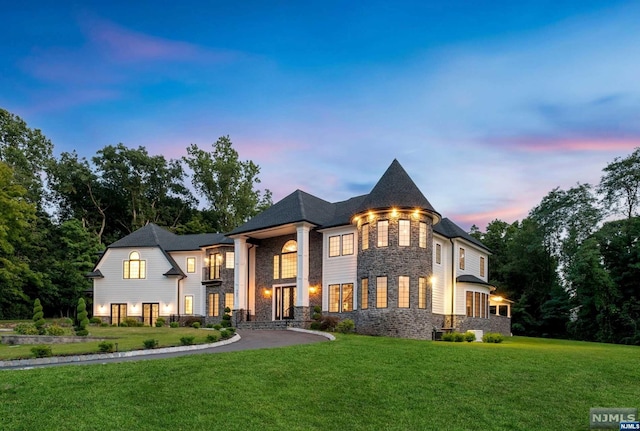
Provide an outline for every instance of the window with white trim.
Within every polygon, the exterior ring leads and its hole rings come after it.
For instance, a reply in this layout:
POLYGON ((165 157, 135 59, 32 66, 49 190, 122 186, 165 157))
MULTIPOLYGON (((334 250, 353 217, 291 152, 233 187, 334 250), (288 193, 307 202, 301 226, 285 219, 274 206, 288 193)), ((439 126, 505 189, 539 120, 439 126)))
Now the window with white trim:
POLYGON ((387 308, 387 276, 377 277, 376 282, 376 308, 387 308))
POLYGON ((466 291, 466 316, 468 317, 489 318, 489 309, 488 305, 489 301, 489 296, 487 293, 471 291, 466 291))
POLYGON ((398 286, 398 308, 409 308, 410 302, 409 297, 410 299, 410 285, 409 287, 410 280, 408 276, 400 276, 398 286))
POLYGON ((377 222, 377 247, 384 247, 388 246, 388 224, 389 224, 388 220, 381 220, 377 222))
POLYGON ((399 220, 399 246, 410 246, 410 220, 399 220))
POLYGON ((485 258, 481 256, 480 259, 480 277, 485 277, 485 258))
POLYGON ((184 313, 188 315, 194 314, 193 313, 193 295, 188 295, 184 297, 184 313))
POLYGON ((422 248, 426 248, 427 246, 427 224, 423 222, 419 222, 419 247, 422 248))
POLYGON ((442 262, 442 245, 438 243, 436 243, 435 252, 435 263, 437 264, 441 264, 442 262))
POLYGON ((129 259, 124 261, 123 266, 123 279, 146 279, 146 261, 140 259, 140 254, 136 251, 132 251, 129 255, 129 259))
POLYGON ((234 252, 226 252, 225 255, 225 268, 228 269, 234 269, 234 252))
POLYGON ((196 258, 194 257, 187 257, 186 261, 187 273, 195 273, 196 271, 196 258))
POLYGON ((461 247, 459 249, 459 268, 462 270, 466 269, 465 268, 465 249, 461 247))

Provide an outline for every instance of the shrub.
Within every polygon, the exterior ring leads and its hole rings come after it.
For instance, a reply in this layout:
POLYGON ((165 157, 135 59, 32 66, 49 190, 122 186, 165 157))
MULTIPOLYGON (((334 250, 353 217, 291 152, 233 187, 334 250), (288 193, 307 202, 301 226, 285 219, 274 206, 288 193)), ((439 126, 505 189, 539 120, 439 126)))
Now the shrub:
POLYGON ((312 319, 316 321, 320 321, 322 319, 322 315, 323 314, 314 312, 312 316, 312 319))
POLYGON ((124 322, 118 322, 120 323, 116 326, 124 327, 128 327, 128 325, 126 321, 122 321, 124 322))
POLYGON ((22 335, 38 335, 39 331, 33 323, 18 323, 14 328, 14 332, 15 332, 22 335))
MULTIPOLYGON (((131 327, 140 327, 144 326, 144 323, 135 318, 130 317, 125 319, 126 326, 131 327)), ((122 327, 122 322, 121 325, 122 327)))
POLYGON ((56 324, 52 324, 45 329, 47 335, 56 336, 61 336, 65 334, 65 329, 56 324))
POLYGON ((321 330, 321 322, 315 321, 313 322, 311 322, 310 327, 311 330, 321 330))
POLYGON ((44 315, 43 308, 39 299, 38 298, 34 300, 33 315, 33 321, 35 326, 38 330, 38 333, 43 334, 44 330, 45 321, 43 317, 44 315))
POLYGON ((195 344, 194 343, 195 336, 184 336, 180 338, 181 345, 186 346, 191 345, 195 344))
POLYGON ((218 330, 222 329, 222 325, 218 324, 216 324, 212 327, 217 330, 218 330))
POLYGON ((201 326, 203 322, 203 319, 200 317, 193 316, 186 318, 184 321, 184 326, 187 327, 192 327, 193 323, 197 322, 200 323, 201 326))
POLYGON ((89 319, 89 323, 93 325, 98 325, 102 323, 102 319, 98 317, 92 317, 89 319))
POLYGON ((319 329, 326 331, 334 331, 340 319, 338 317, 332 316, 323 316, 321 323, 321 328, 319 329))
POLYGON ((197 321, 195 322, 193 322, 191 326, 196 329, 200 329, 201 325, 201 323, 197 321))
POLYGON ((164 326, 164 322, 161 322, 157 321, 156 320, 155 327, 162 327, 164 326))
POLYGON ((470 342, 472 342, 476 340, 476 336, 474 332, 467 332, 464 334, 465 340, 465 341, 470 342))
POLYGON ((465 334, 458 332, 454 332, 453 334, 454 338, 453 342, 463 342, 465 339, 465 334))
POLYGON ((168 325, 172 328, 178 328, 179 326, 179 322, 170 322, 170 325, 168 325))
POLYGON ((217 333, 210 333, 212 334, 208 334, 206 338, 206 341, 210 343, 214 343, 220 340, 220 335, 217 333))
POLYGON ((144 340, 143 343, 145 349, 152 349, 157 347, 158 345, 158 340, 154 339, 146 339, 148 340, 144 340))
POLYGON ((36 358, 52 357, 52 351, 51 346, 43 345, 38 345, 40 346, 35 346, 31 348, 31 351, 36 358))
POLYGON ((451 342, 454 340, 454 336, 452 332, 445 332, 444 334, 443 332, 441 339, 442 341, 451 342))
POLYGON ((344 334, 354 332, 355 326, 355 324, 353 320, 349 319, 345 319, 337 324, 335 330, 336 328, 336 331, 344 334))
POLYGON ((60 326, 65 327, 69 327, 73 326, 73 320, 70 318, 67 317, 59 319, 56 323, 60 326))
POLYGON ((322 312, 322 308, 319 306, 317 305, 313 307, 313 311, 314 313, 318 313, 318 314, 322 312))
POLYGON ((156 320, 156 327, 158 323, 162 323, 161 324, 163 327, 166 323, 166 321, 164 317, 158 317, 156 320))
POLYGON ((78 336, 87 336, 89 332, 88 331, 87 329, 76 329, 75 331, 75 335, 78 336))
POLYGON ((103 322, 100 324, 101 327, 105 327, 112 326, 108 324, 110 323, 103 322))
POLYGON ((236 328, 231 327, 226 329, 227 331, 228 332, 232 335, 236 333, 236 328))
POLYGON ((214 324, 212 323, 208 323, 206 326, 206 328, 212 329, 214 328, 214 324))
POLYGON ((486 333, 485 335, 484 333, 482 340, 486 343, 500 343, 502 342, 504 338, 502 334, 498 333, 486 333))
POLYGON ((80 298, 78 301, 77 310, 77 326, 76 335, 86 336, 88 333, 85 328, 88 326, 89 322, 88 317, 87 319, 88 314, 86 310, 86 304, 84 299, 80 298))
POLYGON ((222 340, 227 339, 231 337, 233 335, 227 329, 223 329, 220 333, 220 336, 222 340))
POLYGON ((104 341, 100 343, 99 342, 98 347, 99 351, 105 353, 111 353, 115 351, 114 345, 112 342, 104 341))

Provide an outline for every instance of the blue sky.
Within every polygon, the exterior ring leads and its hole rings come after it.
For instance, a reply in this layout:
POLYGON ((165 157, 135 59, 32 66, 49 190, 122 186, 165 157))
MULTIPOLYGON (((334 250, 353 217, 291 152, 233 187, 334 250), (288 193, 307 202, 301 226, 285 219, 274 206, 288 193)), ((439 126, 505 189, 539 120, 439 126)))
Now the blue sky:
POLYGON ((74 150, 89 158, 106 145, 122 142, 129 147, 145 146, 150 153, 178 159, 192 142, 206 149, 221 135, 229 135, 242 159, 251 159, 261 167, 261 187, 271 189, 276 201, 298 188, 332 202, 368 192, 396 157, 437 210, 467 229, 473 222, 483 228, 496 217, 509 222, 520 219, 554 187, 569 188, 577 182, 597 184, 604 166, 618 156, 627 156, 640 142, 640 2, 552 1, 439 1, 357 2, 349 1, 137 2, 56 2, 4 3, 0 31, 0 106, 24 118, 30 127, 39 128, 53 141, 57 153, 74 150))

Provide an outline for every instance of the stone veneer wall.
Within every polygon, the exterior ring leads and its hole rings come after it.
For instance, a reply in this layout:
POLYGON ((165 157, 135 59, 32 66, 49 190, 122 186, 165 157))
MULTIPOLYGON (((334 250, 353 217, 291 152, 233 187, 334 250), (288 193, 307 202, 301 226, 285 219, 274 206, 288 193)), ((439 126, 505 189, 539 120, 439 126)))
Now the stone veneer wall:
POLYGON ((431 339, 434 326, 437 326, 439 319, 434 319, 432 312, 432 298, 431 287, 428 280, 432 275, 432 256, 433 242, 432 219, 422 212, 416 217, 412 211, 398 211, 394 217, 390 211, 370 215, 364 214, 358 222, 358 260, 357 271, 359 290, 360 292, 362 278, 368 278, 368 309, 362 309, 360 294, 358 300, 358 311, 354 313, 357 332, 364 334, 393 336, 407 338, 431 339), (408 276, 410 285, 409 308, 398 308, 398 284, 400 276, 408 276), (376 280, 382 276, 387 276, 387 308, 376 308, 376 280), (377 247, 377 220, 389 220, 388 247, 377 247), (400 219, 410 220, 410 246, 399 246, 398 223, 400 219), (427 280, 427 297, 426 309, 418 309, 418 289, 420 276, 427 280), (419 247, 419 222, 427 223, 427 239, 425 248, 419 247), (362 226, 365 222, 369 224, 369 248, 362 251, 362 226))
MULTIPOLYGON (((283 246, 289 240, 297 240, 296 233, 272 238, 263 239, 256 248, 256 259, 255 278, 256 292, 255 301, 256 305, 255 316, 255 321, 272 321, 273 285, 296 284, 296 278, 278 279, 273 279, 273 257, 280 254, 283 246), (270 291, 272 295, 264 296, 265 288, 270 291)), ((312 230, 309 234, 309 286, 314 286, 317 290, 315 294, 309 294, 310 302, 310 307, 296 307, 294 311, 295 320, 310 320, 313 306, 322 304, 322 234, 312 230)))
POLYGON ((444 316, 444 328, 451 328, 456 331, 461 332, 465 332, 469 330, 481 330, 485 333, 490 332, 498 332, 505 336, 511 336, 511 317, 500 316, 491 314, 489 318, 468 317, 463 315, 453 315, 453 324, 451 324, 451 315, 444 316))
MULTIPOLYGON (((226 260, 220 270, 220 277, 221 283, 216 285, 216 284, 207 285, 205 289, 205 324, 215 324, 221 322, 225 306, 225 293, 234 293, 234 268, 226 269, 226 260), (218 316, 209 316, 209 293, 219 293, 218 316)), ((225 246, 217 248, 211 250, 211 255, 215 252, 220 252, 226 258, 226 252, 234 252, 234 246, 225 246)))

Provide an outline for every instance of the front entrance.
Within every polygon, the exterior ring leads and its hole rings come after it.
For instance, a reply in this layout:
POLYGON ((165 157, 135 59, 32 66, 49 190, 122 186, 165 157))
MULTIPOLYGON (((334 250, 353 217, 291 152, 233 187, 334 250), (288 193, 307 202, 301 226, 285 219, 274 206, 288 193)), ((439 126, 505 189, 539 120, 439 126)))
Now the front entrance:
POLYGON ((154 327, 159 315, 159 303, 143 303, 142 305, 143 321, 144 325, 154 327))
POLYGON ((275 311, 274 314, 274 320, 294 319, 295 292, 297 288, 294 286, 278 286, 274 288, 275 293, 274 302, 275 311))

